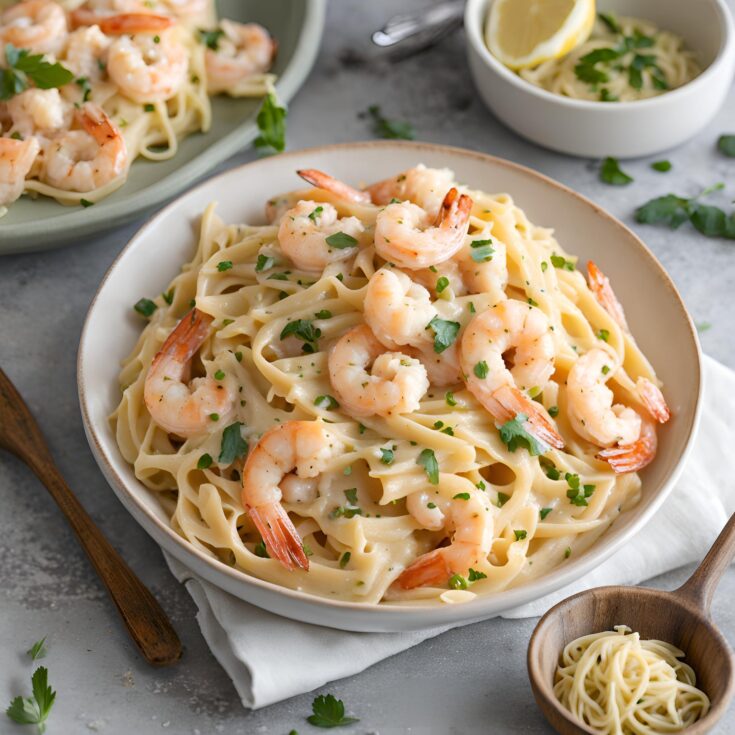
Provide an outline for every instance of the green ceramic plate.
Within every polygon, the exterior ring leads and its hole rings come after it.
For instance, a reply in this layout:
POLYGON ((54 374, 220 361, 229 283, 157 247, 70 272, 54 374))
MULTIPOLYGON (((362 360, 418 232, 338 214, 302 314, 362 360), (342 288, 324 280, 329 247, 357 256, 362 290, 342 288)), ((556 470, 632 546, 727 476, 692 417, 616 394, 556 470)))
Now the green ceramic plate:
MULTIPOLYGON (((187 188, 191 183, 252 142, 258 133, 255 118, 261 101, 218 97, 213 100, 213 123, 209 133, 192 135, 184 139, 175 158, 162 162, 136 161, 124 186, 107 198, 89 208, 63 206, 47 198, 31 199, 23 197, 12 205, 8 214, 0 220, 0 253, 24 252, 55 247, 110 228, 137 217, 187 188)), ((280 99, 285 102, 290 100, 305 80, 316 58, 323 28, 326 0, 217 0, 220 16, 243 21, 256 21, 265 26, 278 41, 279 49, 274 71, 278 75, 277 88, 280 99)))

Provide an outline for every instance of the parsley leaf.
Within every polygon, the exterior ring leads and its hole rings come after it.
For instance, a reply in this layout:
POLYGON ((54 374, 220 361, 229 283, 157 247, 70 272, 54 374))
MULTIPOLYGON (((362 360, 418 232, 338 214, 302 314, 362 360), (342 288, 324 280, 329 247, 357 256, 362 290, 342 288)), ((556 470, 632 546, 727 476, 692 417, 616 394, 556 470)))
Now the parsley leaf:
POLYGON ((317 696, 313 701, 312 706, 313 714, 307 718, 308 722, 316 727, 329 728, 347 725, 360 721, 356 718, 350 717, 345 717, 345 712, 344 703, 336 698, 331 694, 317 696))
POLYGON ((267 256, 263 254, 259 254, 257 257, 257 261, 255 267, 255 272, 261 272, 273 268, 276 264, 276 259, 271 256, 267 256))
POLYGON ((314 400, 314 405, 320 408, 327 410, 333 410, 338 409, 340 405, 338 401, 331 395, 326 394, 317 396, 314 400))
POLYGON ((35 642, 27 652, 27 655, 34 661, 40 658, 45 658, 47 651, 45 646, 46 636, 43 637, 43 638, 35 642))
POLYGON ((483 379, 487 377, 489 370, 489 368, 485 360, 479 362, 475 365, 473 369, 474 375, 480 379, 483 379))
POLYGON ((515 540, 518 541, 526 539, 527 535, 527 531, 523 529, 516 529, 518 530, 514 530, 514 532, 515 540))
POLYGON ((689 199, 670 194, 649 201, 637 209, 635 213, 636 222, 647 224, 665 224, 673 229, 677 228, 687 220, 689 216, 688 209, 689 199))
POLYGON ((434 451, 431 449, 423 449, 417 459, 417 464, 424 467, 426 473, 430 483, 436 486, 439 482, 439 466, 434 451))
POLYGON ((44 733, 47 720, 56 697, 56 692, 47 684, 48 670, 44 667, 40 667, 32 674, 32 697, 26 698, 19 696, 13 699, 6 711, 6 715, 17 724, 37 724, 40 733, 44 733))
POLYGON ((315 223, 317 218, 322 214, 323 210, 323 206, 319 205, 308 215, 308 219, 315 223))
POLYGON ((435 289, 437 294, 441 294, 450 284, 450 280, 446 277, 442 276, 437 279, 435 289))
POLYGON ((315 347, 318 339, 321 335, 321 330, 313 325, 313 320, 301 319, 288 322, 282 330, 280 334, 280 339, 283 340, 290 336, 294 336, 300 339, 309 345, 315 347))
POLYGON ((245 455, 248 451, 248 443, 242 438, 240 429, 243 425, 242 422, 234 422, 225 428, 222 435, 221 446, 221 450, 218 458, 218 462, 224 465, 230 465, 237 459, 245 455))
POLYGON ((540 520, 542 521, 552 512, 553 508, 549 507, 546 507, 539 510, 540 520))
POLYGON ((652 169, 659 172, 667 172, 671 170, 672 166, 671 162, 667 160, 661 160, 652 163, 651 166, 652 169))
POLYGON ((476 240, 470 243, 471 251, 471 256, 474 261, 478 263, 486 262, 491 260, 495 252, 495 249, 491 247, 493 240, 489 238, 482 240, 476 240))
POLYGON ((525 425, 528 419, 527 415, 520 413, 511 420, 502 425, 499 430, 501 439, 512 453, 519 447, 525 446, 532 456, 538 456, 543 454, 548 451, 549 447, 535 437, 525 429, 525 425))
POLYGON ((719 137, 717 145, 719 151, 726 156, 731 157, 735 157, 735 135, 731 134, 724 134, 719 137))
POLYGON ((75 75, 60 63, 51 63, 45 60, 43 54, 32 54, 26 49, 19 49, 11 44, 5 44, 5 55, 7 66, 0 75, 0 100, 7 100, 18 94, 33 85, 40 89, 48 89, 60 87, 72 81, 75 75))
POLYGON ((152 300, 145 298, 141 298, 134 306, 135 311, 148 319, 155 311, 158 307, 152 300))
POLYGON ((380 462, 386 465, 391 465, 394 461, 395 458, 393 449, 380 448, 381 456, 380 462))
POLYGON ((438 354, 450 347, 456 340, 460 327, 460 323, 442 319, 436 316, 427 324, 427 329, 430 328, 434 331, 434 352, 438 354))
POLYGON ((626 185, 632 182, 634 179, 620 169, 618 160, 612 157, 606 157, 603 161, 600 171, 600 179, 607 184, 619 186, 626 185))
POLYGON ((357 506, 359 505, 357 497, 357 488, 350 488, 343 491, 349 503, 353 506, 357 506))
POLYGON ((357 239, 343 232, 337 232, 325 238, 326 242, 331 248, 342 249, 353 247, 357 245, 358 243, 357 239))
POLYGON ((197 463, 197 469, 204 470, 202 469, 207 469, 213 464, 213 459, 210 454, 204 452, 200 457, 197 463))
POLYGON ((233 264, 232 261, 226 260, 224 261, 220 261, 217 265, 217 270, 220 272, 224 272, 233 268, 233 264))
POLYGON ((373 131, 376 136, 386 139, 398 139, 413 140, 415 136, 415 132, 413 126, 407 122, 389 120, 382 115, 380 106, 373 105, 368 108, 367 113, 363 113, 363 117, 368 116, 373 120, 373 131))
POLYGON ((351 552, 347 551, 341 555, 339 562, 339 566, 342 570, 346 567, 350 560, 351 556, 351 552))
POLYGON ((594 493, 596 486, 592 484, 585 484, 580 489, 580 480, 579 475, 571 473, 566 473, 565 478, 569 487, 566 494, 570 501, 573 505, 583 507, 588 505, 587 499, 594 493))
POLYGON ((468 580, 469 582, 473 582, 477 581, 481 579, 487 578, 487 576, 484 572, 477 571, 472 568, 469 569, 468 580))
POLYGON ((455 399, 452 391, 447 391, 445 394, 445 401, 448 405, 453 407, 457 405, 457 403, 456 399, 455 399))
POLYGON ((599 12, 598 17, 608 28, 612 33, 618 34, 622 33, 622 29, 613 13, 607 13, 599 12))
POLYGON ((257 150, 265 153, 269 148, 281 153, 285 149, 286 123, 287 110, 279 105, 275 94, 271 92, 264 99, 256 119, 260 135, 255 139, 254 144, 257 150))
POLYGON ((209 30, 200 28, 198 31, 199 40, 210 49, 214 51, 218 50, 220 38, 225 35, 222 29, 209 30))

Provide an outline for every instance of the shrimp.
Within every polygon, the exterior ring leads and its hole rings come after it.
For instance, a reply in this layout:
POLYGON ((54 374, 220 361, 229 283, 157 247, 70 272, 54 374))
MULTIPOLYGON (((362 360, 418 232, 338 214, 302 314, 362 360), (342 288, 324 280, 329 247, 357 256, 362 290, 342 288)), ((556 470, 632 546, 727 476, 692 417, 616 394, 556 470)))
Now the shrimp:
POLYGON ((437 313, 430 299, 430 295, 426 288, 412 281, 410 277, 401 271, 383 266, 370 278, 366 291, 363 308, 365 321, 379 341, 389 349, 397 349, 401 346, 408 345, 419 347, 428 345, 431 341, 427 327, 437 313))
POLYGON ((625 331, 629 331, 627 322, 623 308, 614 293, 609 280, 599 269, 593 261, 588 261, 588 275, 589 285, 598 302, 625 331))
POLYGON ((450 169, 432 169, 420 164, 390 179, 383 180, 367 187, 367 191, 373 203, 380 205, 387 205, 395 199, 402 201, 409 201, 419 206, 432 217, 437 217, 446 192, 453 186, 454 174, 450 169))
POLYGON ((578 358, 570 371, 567 381, 568 415, 573 428, 579 435, 604 449, 596 456, 608 462, 615 472, 633 472, 644 467, 652 461, 656 454, 657 440, 654 422, 666 423, 670 417, 670 411, 659 388, 646 378, 639 378, 636 384, 636 396, 651 418, 642 416, 632 408, 621 404, 613 404, 613 393, 606 385, 607 380, 614 374, 615 360, 605 349, 595 348, 578 358))
POLYGON ((278 240, 282 249, 298 268, 313 271, 321 271, 331 262, 349 259, 354 253, 365 227, 357 217, 338 218, 337 209, 332 204, 301 200, 283 215, 278 232, 278 240), (346 236, 331 244, 327 239, 338 234, 346 236))
POLYGON ((98 26, 103 33, 109 35, 160 33, 172 27, 175 23, 174 19, 166 15, 156 15, 152 13, 143 11, 139 12, 127 12, 119 13, 99 12, 86 8, 78 8, 71 13, 70 17, 74 28, 78 28, 82 26, 98 26))
POLYGON ((119 177, 127 171, 129 160, 126 144, 120 131, 101 108, 91 103, 86 103, 76 112, 75 119, 84 129, 63 132, 52 139, 45 149, 42 179, 52 185, 68 191, 87 192, 101 187, 119 177))
POLYGON ((17 132, 25 138, 36 134, 48 135, 68 126, 71 107, 64 102, 57 88, 47 89, 30 88, 11 98, 7 103, 7 110, 12 122, 12 126, 9 132, 17 132))
POLYGON ((293 420, 271 429, 263 435, 247 457, 242 474, 242 503, 262 537, 269 554, 290 571, 297 567, 308 571, 309 563, 298 533, 281 503, 282 495, 280 485, 293 469, 299 478, 315 478, 323 471, 328 461, 342 450, 342 446, 327 430, 322 422, 293 420))
POLYGON ((543 406, 532 400, 523 391, 542 391, 554 372, 554 342, 547 317, 540 309, 517 300, 506 300, 475 316, 466 328, 461 340, 460 351, 461 364, 470 391, 498 422, 505 423, 520 414, 526 415, 530 433, 552 447, 563 448, 564 442, 543 406), (513 368, 506 367, 504 354, 514 349, 513 368))
POLYGON ((64 56, 63 64, 78 77, 83 77, 89 80, 98 80, 102 78, 104 67, 100 63, 104 54, 109 47, 111 41, 102 31, 98 25, 90 25, 76 30, 70 33, 64 56))
POLYGON ((485 236, 473 236, 472 240, 465 244, 454 259, 457 261, 462 280, 469 294, 486 294, 496 303, 506 298, 505 290, 508 284, 508 275, 506 246, 504 242, 496 238, 489 238, 485 236), (472 246, 472 242, 490 240, 487 246, 472 246))
POLYGON ((371 204, 370 193, 356 189, 327 174, 315 169, 297 170, 297 174, 306 181, 316 187, 332 193, 339 198, 350 202, 362 204, 371 204))
POLYGON ((363 324, 352 328, 341 337, 331 351, 328 361, 331 383, 345 409, 354 416, 368 416, 372 415, 389 416, 402 413, 409 413, 419 408, 420 400, 430 387, 425 368, 418 360, 400 352, 387 352, 385 347, 376 338, 368 326, 363 324))
POLYGON ((47 0, 26 0, 8 7, 0 16, 0 37, 3 47, 8 44, 42 54, 58 54, 64 46, 68 33, 66 13, 58 3, 47 0))
POLYGON ((237 94, 239 85, 253 75, 265 73, 270 68, 277 49, 276 43, 265 28, 255 23, 242 24, 231 20, 223 19, 219 26, 223 34, 218 40, 216 51, 208 47, 205 54, 205 64, 207 76, 207 90, 210 95, 222 92, 237 94))
POLYGON ((209 334, 212 317, 195 308, 183 317, 168 337, 151 363, 144 384, 144 401, 153 420, 168 432, 183 437, 204 433, 214 422, 230 413, 236 395, 225 384, 210 377, 196 378, 187 384, 191 361, 209 334))
POLYGON ((407 498, 407 507, 414 518, 425 527, 434 530, 449 527, 452 533, 451 545, 438 548, 419 557, 397 578, 396 584, 404 590, 420 587, 446 584, 453 574, 467 576, 470 568, 478 566, 488 555, 492 547, 494 524, 488 497, 465 478, 455 477, 448 498, 441 495, 442 485, 447 482, 446 476, 439 476, 440 495, 429 495, 422 492, 413 494, 407 498), (429 498, 436 507, 429 516, 420 506, 429 498))
POLYGON ((22 140, 17 140, 13 138, 0 137, 0 206, 7 205, 18 199, 23 191, 26 177, 33 165, 40 150, 40 145, 37 139, 33 137, 22 140))
POLYGON ((124 35, 114 41, 109 48, 107 66, 108 74, 124 95, 141 104, 169 99, 179 90, 186 80, 188 71, 188 54, 186 48, 175 33, 176 28, 169 31, 162 31, 159 35, 141 34, 132 36, 124 35))
POLYGON ((446 193, 434 227, 430 225, 430 216, 417 205, 408 202, 388 204, 377 216, 375 230, 375 247, 378 254, 386 260, 408 269, 420 269, 441 263, 451 258, 461 247, 468 230, 472 199, 466 195, 460 195, 455 187, 446 193))

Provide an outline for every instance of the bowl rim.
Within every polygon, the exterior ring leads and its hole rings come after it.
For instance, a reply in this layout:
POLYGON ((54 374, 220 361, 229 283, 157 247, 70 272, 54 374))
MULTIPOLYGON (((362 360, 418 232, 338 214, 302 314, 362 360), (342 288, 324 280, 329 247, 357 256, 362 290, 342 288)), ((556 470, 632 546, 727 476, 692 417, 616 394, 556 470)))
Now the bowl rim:
MULTIPOLYGON (((81 333, 77 357, 77 377, 78 395, 85 432, 93 454, 105 478, 123 504, 160 547, 165 547, 128 507, 129 503, 177 549, 173 554, 190 568, 189 557, 209 568, 218 576, 224 575, 237 585, 253 586, 305 604, 330 610, 351 611, 360 615, 401 621, 404 627, 417 612, 430 619, 410 625, 410 629, 425 629, 447 622, 467 622, 478 621, 500 613, 484 611, 502 595, 505 610, 531 602, 566 586, 608 558, 647 523, 658 510, 673 489, 691 452, 701 416, 703 382, 701 349, 695 326, 671 278, 652 252, 632 230, 596 203, 563 184, 526 166, 488 154, 452 146, 423 142, 383 140, 331 144, 282 153, 274 157, 252 161, 229 169, 200 183, 169 203, 141 226, 117 255, 101 280, 90 303, 81 333), (527 584, 482 596, 461 605, 447 605, 403 603, 396 605, 335 600, 281 586, 234 568, 204 553, 176 532, 140 501, 117 471, 104 448, 103 428, 92 419, 85 376, 91 320, 101 294, 108 281, 128 252, 148 237, 148 232, 157 228, 159 223, 187 199, 193 199, 204 189, 250 169, 277 161, 281 165, 290 158, 338 152, 356 148, 366 152, 380 148, 412 149, 419 156, 424 151, 479 160, 483 163, 506 168, 555 188, 575 198, 617 228, 622 236, 631 239, 649 261, 676 302, 688 326, 696 359, 696 374, 691 377, 696 399, 683 450, 647 507, 618 538, 609 538, 610 528, 580 557, 527 584), (532 583, 538 592, 529 598, 524 594, 532 583)), ((326 619, 320 624, 345 629, 331 623, 326 619)), ((141 483, 137 484, 144 492, 151 492, 141 483)))
POLYGON ((481 58, 486 68, 519 90, 537 98, 542 102, 554 103, 573 110, 608 111, 612 114, 624 114, 632 110, 644 110, 667 103, 674 103, 685 96, 696 94, 709 79, 719 72, 728 58, 735 56, 735 23, 724 0, 706 0, 720 14, 720 44, 716 55, 712 62, 696 77, 680 87, 656 96, 640 100, 621 101, 613 103, 590 100, 575 99, 554 93, 530 83, 500 62, 489 49, 485 43, 483 26, 488 6, 494 0, 468 0, 464 11, 464 24, 469 45, 481 58))

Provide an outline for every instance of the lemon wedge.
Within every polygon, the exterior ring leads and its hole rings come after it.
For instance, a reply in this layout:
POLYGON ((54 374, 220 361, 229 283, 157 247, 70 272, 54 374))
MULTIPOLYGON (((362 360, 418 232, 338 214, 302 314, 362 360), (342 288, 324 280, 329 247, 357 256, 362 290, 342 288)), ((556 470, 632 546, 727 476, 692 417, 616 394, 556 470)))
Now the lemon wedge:
POLYGON ((532 67, 550 59, 560 58, 585 41, 591 32, 595 19, 595 0, 494 0, 488 18, 486 30, 486 42, 491 52, 505 65, 514 70, 532 67))

